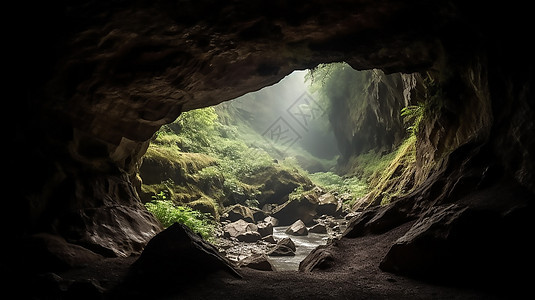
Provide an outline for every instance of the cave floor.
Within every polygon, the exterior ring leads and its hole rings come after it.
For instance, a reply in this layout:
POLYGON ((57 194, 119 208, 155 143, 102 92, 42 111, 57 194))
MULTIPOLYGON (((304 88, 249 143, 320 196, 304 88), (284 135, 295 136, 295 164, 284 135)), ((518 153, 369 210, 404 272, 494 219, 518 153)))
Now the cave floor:
POLYGON ((353 239, 341 239, 337 244, 338 251, 334 253, 335 262, 344 262, 335 264, 327 270, 305 273, 294 271, 275 272, 254 270, 249 268, 239 269, 244 278, 240 279, 224 274, 214 274, 203 281, 187 287, 154 288, 146 287, 138 289, 131 286, 118 289, 126 274, 130 265, 135 261, 136 257, 107 259, 87 267, 59 274, 63 279, 75 281, 97 279, 102 288, 115 291, 104 295, 104 299, 132 299, 149 297, 151 299, 504 299, 503 294, 481 289, 437 285, 384 272, 377 267, 392 243, 409 229, 412 224, 408 223, 381 235, 371 235, 353 239))

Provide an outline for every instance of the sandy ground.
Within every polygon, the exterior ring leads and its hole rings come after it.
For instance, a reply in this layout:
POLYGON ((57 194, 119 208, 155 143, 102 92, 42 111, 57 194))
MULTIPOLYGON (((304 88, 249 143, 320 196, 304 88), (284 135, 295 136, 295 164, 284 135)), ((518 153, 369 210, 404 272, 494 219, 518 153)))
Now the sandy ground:
POLYGON ((136 257, 121 259, 107 259, 86 268, 70 271, 59 275, 65 280, 74 280, 79 281, 96 279, 99 285, 109 292, 104 293, 103 299, 305 299, 512 299, 494 291, 456 287, 440 286, 383 272, 377 267, 391 244, 411 227, 409 223, 383 234, 366 236, 354 239, 343 239, 337 242, 334 266, 325 271, 316 271, 309 273, 293 271, 276 272, 260 271, 245 268, 240 270, 243 278, 237 278, 224 274, 213 274, 194 284, 180 285, 179 276, 176 285, 167 283, 159 287, 133 286, 121 286, 131 263, 135 261, 136 257))

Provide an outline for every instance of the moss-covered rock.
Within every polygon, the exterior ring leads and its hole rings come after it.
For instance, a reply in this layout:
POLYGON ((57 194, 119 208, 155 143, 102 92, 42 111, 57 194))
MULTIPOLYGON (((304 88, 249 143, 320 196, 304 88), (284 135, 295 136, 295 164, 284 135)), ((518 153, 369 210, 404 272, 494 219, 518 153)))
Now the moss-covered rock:
POLYGON ((194 182, 197 180, 192 176, 204 168, 217 164, 216 160, 210 156, 199 153, 189 153, 177 151, 173 148, 155 144, 157 145, 149 147, 140 167, 140 174, 144 184, 157 184, 169 179, 178 184, 189 182, 194 182))
POLYGON ((265 204, 282 204, 289 199, 286 197, 297 188, 302 187, 309 189, 313 187, 313 184, 310 179, 297 171, 285 168, 277 164, 270 165, 252 176, 242 179, 245 183, 256 186, 260 194, 256 197, 259 202, 259 207, 261 207, 265 204))
POLYGON ((200 198, 191 202, 187 203, 187 207, 188 206, 195 210, 199 211, 203 213, 207 213, 214 217, 215 220, 219 220, 219 216, 220 216, 217 203, 212 199, 208 197, 204 196, 200 198))

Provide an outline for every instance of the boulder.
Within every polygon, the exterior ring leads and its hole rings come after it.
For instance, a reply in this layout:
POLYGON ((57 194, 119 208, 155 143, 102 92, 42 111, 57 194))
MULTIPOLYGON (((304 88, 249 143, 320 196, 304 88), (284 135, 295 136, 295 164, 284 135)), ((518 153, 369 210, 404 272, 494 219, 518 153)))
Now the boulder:
POLYGON ((268 216, 266 212, 258 208, 253 207, 248 209, 252 210, 251 211, 253 215, 254 220, 258 222, 259 221, 263 220, 268 216))
POLYGON ((236 236, 237 240, 243 242, 252 243, 257 241, 261 239, 263 237, 256 231, 246 231, 248 232, 241 233, 236 236))
POLYGON ((272 223, 262 222, 261 222, 257 224, 259 234, 263 237, 268 236, 273 234, 273 227, 272 223))
POLYGON ((305 224, 300 220, 299 220, 295 222, 289 227, 287 229, 285 232, 286 234, 291 235, 300 236, 304 236, 308 235, 308 230, 305 224))
POLYGON ((272 216, 269 216, 264 219, 264 222, 269 223, 271 223, 273 227, 275 227, 279 225, 279 223, 278 219, 277 219, 272 216))
POLYGON ((236 238, 240 235, 242 235, 246 233, 247 232, 257 232, 258 228, 255 224, 244 221, 246 220, 241 219, 234 222, 227 224, 223 227, 223 233, 224 237, 229 238, 233 237, 236 238))
MULTIPOLYGON (((507 217, 498 212, 483 208, 477 208, 452 204, 431 208, 417 221, 407 233, 396 241, 380 264, 380 268, 384 271, 420 278, 465 282, 472 282, 481 281, 487 284, 506 274, 510 278, 515 275, 509 269, 516 265, 526 262, 526 257, 532 257, 532 252, 527 253, 528 243, 524 241, 525 247, 513 247, 509 237, 518 232, 500 232, 499 225, 506 229, 507 217)), ((519 218, 515 211, 511 210, 510 220, 517 223, 519 218)))
POLYGON ((268 252, 268 255, 273 256, 294 256, 295 254, 296 249, 295 245, 291 239, 289 238, 285 238, 281 240, 277 243, 277 244, 272 250, 268 252))
POLYGON ((241 278, 241 276, 233 266, 231 262, 221 255, 215 247, 201 238, 187 227, 179 223, 175 223, 151 239, 137 260, 132 264, 128 277, 128 283, 137 287, 144 286, 157 290, 169 284, 187 284, 208 276, 209 274, 222 271, 235 277, 241 278))
POLYGON ((304 260, 300 262, 298 271, 303 272, 310 272, 315 269, 327 269, 331 267, 334 260, 333 254, 330 251, 327 245, 320 245, 313 250, 304 260))
POLYGON ((342 208, 341 201, 338 200, 334 195, 330 193, 327 193, 320 196, 319 195, 318 202, 319 202, 318 206, 316 210, 319 215, 339 216, 342 212, 342 208))
POLYGON ((227 220, 234 222, 241 219, 251 223, 255 222, 253 211, 248 207, 244 206, 240 204, 236 204, 228 208, 224 213, 222 217, 222 219, 227 220))
POLYGON ((309 233, 313 233, 326 234, 327 232, 327 227, 323 224, 317 224, 308 229, 309 233))
POLYGON ((23 249, 29 249, 38 250, 39 255, 31 254, 24 251, 18 253, 24 261, 25 264, 29 269, 37 271, 59 271, 75 267, 80 267, 102 259, 105 257, 95 253, 88 249, 68 242, 60 236, 47 233, 38 233, 29 236, 22 241, 23 249))
POLYGON ((314 216, 317 214, 316 209, 318 205, 318 198, 312 193, 304 194, 296 198, 290 199, 285 203, 276 207, 273 211, 272 215, 279 220, 279 225, 284 226, 291 225, 296 221, 300 219, 307 225, 312 224, 314 216))
POLYGON ((275 267, 274 267, 269 258, 269 257, 264 254, 255 254, 244 259, 238 263, 238 267, 246 267, 258 270, 265 271, 276 271, 275 267))
POLYGON ((300 186, 311 187, 312 183, 308 178, 293 170, 289 170, 276 164, 273 164, 244 179, 244 183, 252 185, 259 186, 260 194, 256 197, 259 202, 259 208, 267 204, 275 204, 279 205, 284 203, 287 195, 291 193, 296 188, 300 186))

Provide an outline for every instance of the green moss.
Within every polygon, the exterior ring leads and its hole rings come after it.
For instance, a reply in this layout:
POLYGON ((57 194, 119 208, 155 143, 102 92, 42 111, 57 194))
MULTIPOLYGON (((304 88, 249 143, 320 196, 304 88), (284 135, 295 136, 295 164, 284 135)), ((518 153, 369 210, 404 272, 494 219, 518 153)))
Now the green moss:
POLYGON ((355 176, 351 177, 342 177, 334 173, 330 172, 317 172, 309 175, 310 179, 318 186, 329 192, 335 192, 339 194, 347 193, 351 194, 353 199, 359 198, 365 195, 368 191, 368 187, 367 183, 363 180, 355 176))
POLYGON ((387 205, 393 198, 405 195, 411 190, 414 185, 414 171, 416 160, 416 135, 410 135, 399 147, 395 152, 395 156, 387 167, 383 171, 370 181, 370 185, 374 187, 371 192, 374 199, 373 204, 387 205))
POLYGON ((206 196, 204 196, 188 203, 187 206, 202 213, 210 214, 215 220, 219 220, 219 214, 220 216, 218 204, 213 200, 213 199, 206 196))

